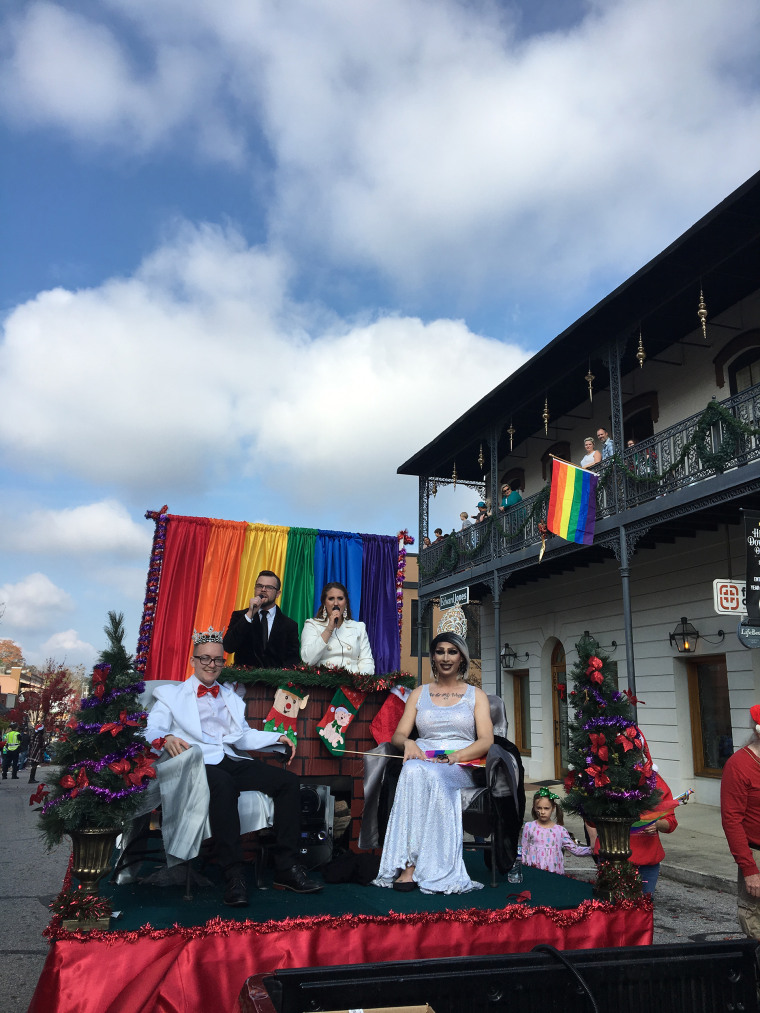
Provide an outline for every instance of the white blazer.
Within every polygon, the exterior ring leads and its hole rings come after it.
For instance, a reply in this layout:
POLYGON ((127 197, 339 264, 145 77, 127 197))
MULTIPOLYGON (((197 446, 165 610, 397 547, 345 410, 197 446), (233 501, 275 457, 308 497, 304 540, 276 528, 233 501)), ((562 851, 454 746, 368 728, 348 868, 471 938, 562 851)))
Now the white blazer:
MULTIPOLYGON (((222 759, 217 744, 204 742, 197 700, 198 680, 192 675, 186 682, 160 686, 155 690, 153 706, 148 715, 148 723, 142 735, 149 743, 156 739, 171 734, 201 748, 205 762, 216 763, 222 759)), ((250 728, 245 720, 245 704, 229 685, 220 685, 220 695, 230 714, 230 732, 223 737, 224 752, 234 756, 234 748, 244 750, 262 749, 277 743, 281 733, 260 731, 250 728)))
POLYGON ((301 637, 301 657, 306 664, 327 666, 343 668, 353 673, 373 675, 376 670, 369 640, 364 623, 352 620, 345 620, 341 626, 332 632, 329 642, 325 644, 322 635, 326 627, 326 622, 310 618, 305 621, 301 637))

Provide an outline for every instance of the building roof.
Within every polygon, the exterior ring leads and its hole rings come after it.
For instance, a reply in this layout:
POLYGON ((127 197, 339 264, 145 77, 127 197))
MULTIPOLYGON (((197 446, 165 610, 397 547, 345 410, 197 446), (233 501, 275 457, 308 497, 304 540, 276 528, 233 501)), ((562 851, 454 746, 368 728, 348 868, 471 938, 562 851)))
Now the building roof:
POLYGON ((591 356, 597 391, 609 386, 609 375, 602 361, 611 342, 624 340, 623 373, 638 366, 635 358, 640 327, 649 361, 700 326, 696 313, 700 286, 703 290, 711 320, 760 286, 760 175, 759 171, 658 255, 545 346, 445 430, 398 468, 398 474, 449 477, 455 461, 460 480, 480 481, 484 475, 477 463, 478 445, 494 423, 502 423, 502 428, 513 421, 517 444, 538 430, 546 396, 553 421, 566 414, 579 404, 579 393, 591 356))

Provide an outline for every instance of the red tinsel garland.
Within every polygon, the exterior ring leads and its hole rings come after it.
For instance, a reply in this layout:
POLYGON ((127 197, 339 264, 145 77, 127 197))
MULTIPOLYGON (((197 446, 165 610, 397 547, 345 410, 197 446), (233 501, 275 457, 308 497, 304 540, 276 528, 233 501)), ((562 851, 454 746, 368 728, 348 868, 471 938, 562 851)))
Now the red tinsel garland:
POLYGON ((86 942, 99 939, 107 943, 137 942, 141 938, 161 939, 174 936, 185 940, 244 932, 257 935, 286 931, 310 931, 315 928, 326 929, 351 928, 369 924, 392 926, 401 923, 414 926, 445 922, 471 924, 475 926, 494 925, 509 921, 524 921, 539 915, 547 917, 557 926, 564 929, 589 919, 593 913, 613 913, 620 910, 629 911, 652 908, 653 902, 650 895, 634 900, 626 900, 615 904, 598 900, 585 900, 576 908, 560 910, 545 906, 528 907, 521 903, 514 903, 497 910, 468 909, 463 911, 425 912, 410 914, 399 914, 392 912, 388 916, 358 915, 331 916, 327 915, 268 920, 264 922, 227 920, 217 916, 211 919, 204 926, 174 926, 164 929, 154 929, 148 923, 137 930, 121 931, 92 930, 87 932, 63 930, 53 919, 43 934, 52 941, 61 940, 86 942))
POLYGON ((403 586, 405 577, 406 563, 406 550, 405 546, 408 544, 414 544, 414 538, 408 534, 408 530, 404 529, 398 532, 397 537, 399 543, 397 568, 396 577, 396 597, 398 620, 399 640, 399 644, 402 645, 403 609, 403 586))

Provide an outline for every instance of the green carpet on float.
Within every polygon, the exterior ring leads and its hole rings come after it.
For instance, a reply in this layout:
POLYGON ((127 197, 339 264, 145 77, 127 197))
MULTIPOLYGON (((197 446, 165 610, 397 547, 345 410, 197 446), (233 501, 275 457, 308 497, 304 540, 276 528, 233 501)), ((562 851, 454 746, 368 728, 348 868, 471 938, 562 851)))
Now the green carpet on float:
MULTIPOLYGON (((111 924, 113 930, 135 930, 148 923, 155 929, 168 928, 176 924, 183 926, 201 926, 214 917, 243 921, 248 919, 259 922, 299 917, 356 915, 385 916, 391 912, 404 914, 476 908, 486 910, 504 908, 521 891, 530 891, 529 906, 548 906, 558 909, 573 908, 592 897, 592 885, 552 873, 524 867, 522 884, 511 884, 501 875, 497 887, 490 887, 490 873, 485 865, 482 852, 465 852, 465 861, 471 878, 484 884, 484 888, 465 894, 425 895, 418 892, 402 893, 389 889, 351 884, 326 884, 321 893, 303 895, 271 888, 272 873, 268 869, 264 874, 265 889, 256 889, 253 868, 246 868, 251 905, 246 908, 229 908, 222 901, 223 888, 219 870, 212 864, 203 869, 203 873, 211 882, 211 886, 193 886, 193 900, 184 900, 184 886, 159 886, 139 883, 116 885, 106 880, 101 883, 100 893, 110 899, 114 910, 121 913, 111 924)), ((323 882, 316 869, 309 874, 318 881, 323 882)), ((150 874, 151 866, 144 865, 143 875, 150 874)))

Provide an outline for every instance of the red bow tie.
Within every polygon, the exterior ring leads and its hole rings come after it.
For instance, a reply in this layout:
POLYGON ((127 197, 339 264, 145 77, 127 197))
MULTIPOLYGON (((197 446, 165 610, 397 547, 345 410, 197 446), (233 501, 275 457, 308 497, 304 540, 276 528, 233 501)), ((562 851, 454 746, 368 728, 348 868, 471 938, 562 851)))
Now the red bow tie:
POLYGON ((212 686, 207 688, 205 685, 199 685, 197 692, 197 696, 200 698, 210 693, 214 698, 218 697, 220 691, 220 687, 217 683, 212 686))

